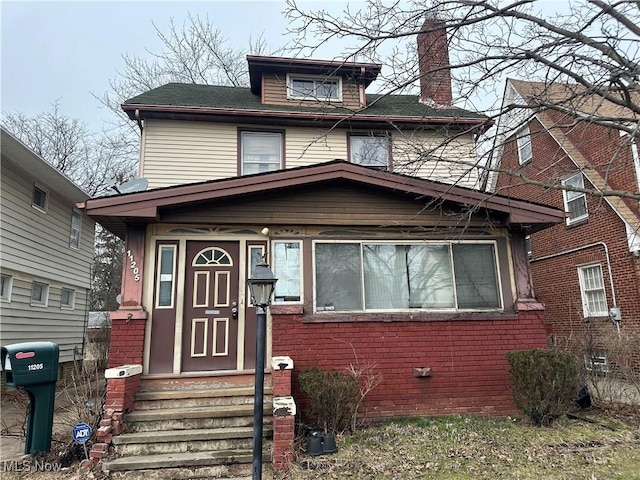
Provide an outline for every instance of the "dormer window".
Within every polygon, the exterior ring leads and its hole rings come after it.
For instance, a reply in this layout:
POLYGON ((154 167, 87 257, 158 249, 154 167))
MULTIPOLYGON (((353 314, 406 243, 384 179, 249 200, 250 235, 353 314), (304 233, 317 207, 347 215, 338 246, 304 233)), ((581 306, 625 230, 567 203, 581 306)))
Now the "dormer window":
POLYGON ((330 101, 341 101, 342 97, 341 92, 341 79, 338 77, 330 77, 328 78, 319 76, 297 75, 287 75, 287 98, 301 100, 330 101))

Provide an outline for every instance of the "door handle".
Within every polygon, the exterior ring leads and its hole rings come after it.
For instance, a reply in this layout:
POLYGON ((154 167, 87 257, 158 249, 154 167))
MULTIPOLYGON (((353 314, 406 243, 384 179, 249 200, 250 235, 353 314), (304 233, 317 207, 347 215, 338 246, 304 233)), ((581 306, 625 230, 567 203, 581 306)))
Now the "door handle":
POLYGON ((238 313, 237 302, 235 301, 233 302, 232 303, 232 307, 231 312, 233 321, 238 319, 238 313))

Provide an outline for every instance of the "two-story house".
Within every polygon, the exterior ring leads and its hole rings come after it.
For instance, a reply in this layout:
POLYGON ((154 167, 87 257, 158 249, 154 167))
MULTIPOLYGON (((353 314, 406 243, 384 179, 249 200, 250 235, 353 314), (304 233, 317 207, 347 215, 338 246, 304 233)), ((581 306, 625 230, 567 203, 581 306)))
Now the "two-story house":
POLYGON ((1 312, 0 332, 2 345, 34 341, 51 341, 59 345, 59 359, 62 370, 61 378, 72 370, 67 366, 75 359, 82 358, 86 325, 94 248, 94 222, 74 205, 91 197, 70 180, 18 140, 2 127, 1 132, 0 248, 1 312))
MULTIPOLYGON (((176 84, 162 86, 126 101, 122 107, 141 129, 140 175, 149 181, 150 190, 86 201, 82 209, 127 242, 122 307, 112 314, 111 365, 140 364, 145 398, 164 388, 181 389, 183 395, 206 384, 252 385, 255 360, 256 312, 248 297, 246 283, 259 259, 266 258, 278 280, 267 326, 267 356, 293 359, 292 392, 304 418, 304 398, 298 386, 297 373, 309 367, 345 369, 350 365, 374 365, 383 382, 365 398, 360 412, 369 420, 392 416, 465 412, 504 413, 513 411, 505 352, 547 344, 540 306, 532 295, 524 244, 525 230, 536 231, 563 220, 563 212, 537 204, 478 192, 474 139, 488 121, 483 115, 453 107, 444 28, 433 29, 429 20, 417 39, 422 81, 421 95, 373 95, 365 92, 382 68, 380 64, 253 56, 247 58, 251 84, 248 88, 176 84)), ((125 410, 133 405, 127 400, 108 404, 125 410)), ((198 409, 173 413, 184 418, 198 414, 198 409)), ((108 468, 126 468, 116 460, 108 468)), ((135 410, 128 419, 143 418, 135 410)))
POLYGON ((537 297, 546 305, 545 320, 551 343, 584 355, 586 368, 608 371, 625 348, 619 340, 634 342, 636 359, 640 354, 637 341, 640 337, 640 212, 638 200, 617 195, 598 196, 598 192, 637 193, 640 189, 640 164, 637 145, 625 132, 593 122, 593 118, 630 119, 628 110, 597 97, 586 95, 578 85, 540 83, 508 79, 503 106, 521 105, 502 118, 499 124, 493 177, 489 187, 492 191, 526 200, 536 200, 566 211, 566 221, 551 228, 530 235, 529 258, 537 297), (555 103, 559 108, 547 108, 555 103))

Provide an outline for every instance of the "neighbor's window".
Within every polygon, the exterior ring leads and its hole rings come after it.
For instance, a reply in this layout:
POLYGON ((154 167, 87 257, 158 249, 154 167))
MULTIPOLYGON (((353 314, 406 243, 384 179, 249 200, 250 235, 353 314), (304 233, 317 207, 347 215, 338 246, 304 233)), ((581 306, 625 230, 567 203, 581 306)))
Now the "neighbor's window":
POLYGON ((349 135, 349 156, 351 162, 362 165, 372 167, 387 168, 389 165, 390 137, 386 135, 349 135))
POLYGON ((278 280, 275 286, 274 302, 300 302, 302 297, 301 290, 301 242, 297 241, 277 241, 273 243, 273 271, 275 276, 278 280))
POLYGON ((287 97, 291 99, 313 100, 324 101, 328 101, 332 100, 337 101, 341 101, 341 82, 340 78, 334 77, 330 78, 307 76, 288 76, 287 91, 287 97))
POLYGON ((495 248, 495 243, 429 243, 411 244, 350 242, 346 243, 326 243, 316 242, 315 247, 315 303, 317 311, 405 310, 410 309, 454 310, 477 310, 498 309, 502 307, 495 248))
POLYGON ((68 288, 61 288, 61 308, 69 309, 73 309, 75 304, 75 290, 68 288))
MULTIPOLYGON (((586 194, 582 192, 578 192, 569 190, 563 190, 563 195, 565 211, 569 213, 569 216, 566 220, 567 225, 588 217, 586 198, 586 194)), ((584 188, 583 173, 578 173, 562 181, 562 185, 565 186, 579 188, 584 188)))
POLYGON ((267 172, 282 169, 282 154, 283 137, 282 133, 270 132, 257 132, 241 131, 241 174, 246 175, 267 172))
POLYGON ((36 282, 34 281, 32 285, 31 298, 31 305, 36 306, 47 306, 48 301, 49 285, 44 283, 36 282))
POLYGON ((34 183, 33 193, 32 206, 45 213, 47 209, 48 197, 48 192, 39 186, 34 183))
POLYGON ((4 274, 0 274, 0 300, 10 302, 11 300, 12 283, 13 277, 10 275, 4 274))
POLYGON ((82 220, 81 213, 77 210, 73 209, 72 212, 71 219, 70 242, 70 246, 75 248, 79 248, 80 242, 81 226, 82 220))
POLYGON ((532 159, 532 148, 530 132, 529 128, 530 127, 526 126, 517 133, 517 142, 519 162, 521 165, 526 163, 532 159))
POLYGON ((597 317, 608 316, 608 311, 601 264, 594 264, 585 266, 578 267, 580 285, 583 307, 583 313, 585 318, 590 317, 597 317))

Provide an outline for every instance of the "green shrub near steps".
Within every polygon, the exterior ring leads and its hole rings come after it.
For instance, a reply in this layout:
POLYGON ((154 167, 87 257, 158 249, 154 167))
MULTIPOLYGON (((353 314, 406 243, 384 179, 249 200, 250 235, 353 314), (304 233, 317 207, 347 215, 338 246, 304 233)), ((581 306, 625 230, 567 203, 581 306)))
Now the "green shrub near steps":
POLYGON ((548 425, 555 419, 569 412, 574 407, 579 385, 579 365, 572 355, 560 351, 541 349, 528 349, 530 350, 513 351, 506 354, 513 383, 514 404, 527 415, 535 425, 548 425))

